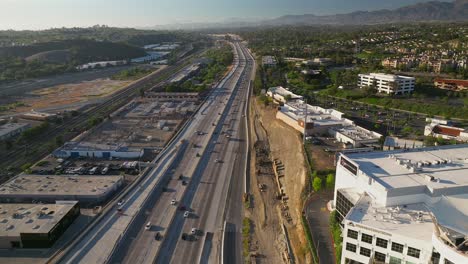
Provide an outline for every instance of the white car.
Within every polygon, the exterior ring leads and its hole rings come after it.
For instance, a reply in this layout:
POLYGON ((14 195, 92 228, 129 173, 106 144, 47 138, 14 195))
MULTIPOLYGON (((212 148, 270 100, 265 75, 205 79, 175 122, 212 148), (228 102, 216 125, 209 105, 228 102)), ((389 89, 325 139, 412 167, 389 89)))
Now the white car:
POLYGON ((190 216, 190 212, 189 211, 185 211, 184 214, 184 218, 188 218, 190 216))
POLYGON ((191 231, 192 236, 193 235, 197 234, 198 230, 197 228, 192 228, 191 231))
POLYGON ((123 200, 120 200, 117 204, 118 206, 122 206, 124 204, 125 200, 121 199, 123 200))
POLYGON ((171 205, 175 205, 176 204, 176 200, 172 199, 171 201, 171 205))
POLYGON ((148 222, 145 227, 145 230, 150 230, 151 226, 151 222, 148 222))

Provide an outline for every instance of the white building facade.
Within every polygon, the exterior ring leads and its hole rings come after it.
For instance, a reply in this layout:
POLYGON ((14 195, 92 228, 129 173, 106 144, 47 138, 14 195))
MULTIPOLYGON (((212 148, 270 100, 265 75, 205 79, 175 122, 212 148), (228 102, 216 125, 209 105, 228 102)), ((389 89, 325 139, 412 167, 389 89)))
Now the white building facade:
POLYGON ((408 94, 414 91, 415 83, 415 77, 410 77, 404 76, 379 73, 371 73, 369 74, 359 74, 358 86, 361 88, 366 87, 375 87, 379 93, 391 94, 398 95, 404 94, 408 94))
POLYGON ((382 152, 374 152, 350 154, 341 154, 337 163, 335 192, 333 204, 343 228, 343 246, 341 264, 350 263, 437 264, 468 263, 468 178, 468 145, 449 146, 382 152))

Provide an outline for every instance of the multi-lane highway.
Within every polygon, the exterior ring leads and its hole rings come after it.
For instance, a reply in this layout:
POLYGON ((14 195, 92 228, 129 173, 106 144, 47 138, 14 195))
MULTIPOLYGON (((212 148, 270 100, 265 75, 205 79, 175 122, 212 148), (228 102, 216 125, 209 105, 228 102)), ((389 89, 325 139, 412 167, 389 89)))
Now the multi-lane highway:
MULTIPOLYGON (((240 227, 242 203, 241 199, 247 149, 245 113, 248 100, 248 86, 252 69, 253 60, 246 48, 235 40, 232 44, 235 56, 232 70, 212 91, 207 99, 194 116, 159 156, 154 167, 138 185, 129 190, 125 198, 125 203, 118 211, 116 207, 104 214, 94 227, 62 255, 61 263, 168 263, 221 262, 221 239, 223 235, 222 225, 226 219, 226 207, 233 208, 235 212, 230 212, 228 217, 240 227), (193 227, 197 230, 195 235, 191 235, 193 227)), ((232 254, 240 258, 240 236, 236 236, 237 251, 232 254)))

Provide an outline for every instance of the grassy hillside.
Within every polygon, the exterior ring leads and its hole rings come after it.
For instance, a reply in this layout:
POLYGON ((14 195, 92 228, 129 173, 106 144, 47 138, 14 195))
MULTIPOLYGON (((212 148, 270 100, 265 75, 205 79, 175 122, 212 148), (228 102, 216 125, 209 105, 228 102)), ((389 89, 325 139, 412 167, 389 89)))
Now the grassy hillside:
POLYGON ((120 60, 129 59, 146 55, 144 49, 123 43, 101 42, 85 39, 77 39, 75 40, 68 40, 40 43, 28 46, 8 47, 0 48, 0 82, 5 81, 18 80, 56 74, 73 71, 77 65, 93 61, 120 60))

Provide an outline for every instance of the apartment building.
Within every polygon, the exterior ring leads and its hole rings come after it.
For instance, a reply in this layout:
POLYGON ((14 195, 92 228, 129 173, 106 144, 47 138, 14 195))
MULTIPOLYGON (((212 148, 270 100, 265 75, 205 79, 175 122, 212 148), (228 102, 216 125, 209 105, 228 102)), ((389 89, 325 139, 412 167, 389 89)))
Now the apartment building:
POLYGON ((449 90, 456 91, 468 90, 468 80, 454 79, 436 79, 434 82, 434 86, 438 88, 443 89, 449 90))
POLYGON ((345 154, 341 153, 337 160, 335 189, 333 203, 343 230, 343 246, 341 264, 348 263, 358 264, 363 263, 420 264, 457 264, 468 263, 468 177, 468 145, 452 145, 417 149, 345 154))
POLYGON ((398 75, 394 75, 381 73, 371 73, 369 74, 359 74, 358 86, 361 88, 366 87, 375 87, 379 93, 392 94, 397 95, 410 93, 414 91, 415 81, 415 77, 410 77, 398 75))

